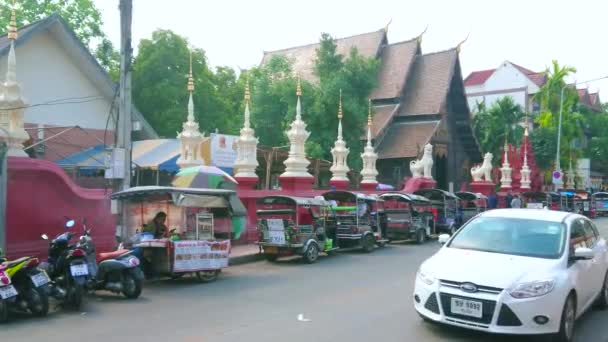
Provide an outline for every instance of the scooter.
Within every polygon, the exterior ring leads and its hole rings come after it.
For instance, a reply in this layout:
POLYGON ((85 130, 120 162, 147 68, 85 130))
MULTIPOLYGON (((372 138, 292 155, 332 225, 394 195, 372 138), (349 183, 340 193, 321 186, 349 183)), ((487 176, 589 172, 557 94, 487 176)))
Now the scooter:
MULTIPOLYGON (((74 237, 74 233, 66 232, 58 235, 55 239, 51 240, 49 247, 49 257, 44 266, 53 281, 51 295, 58 300, 62 302, 67 306, 76 310, 80 308, 85 290, 86 281, 89 273, 86 258, 86 253, 81 249, 69 245, 70 240, 74 237)), ((75 220, 68 220, 65 225, 66 229, 71 229, 75 224, 75 220)), ((49 240, 47 235, 43 233, 42 238, 45 240, 49 240)))
POLYGON ((0 248, 0 322, 5 322, 8 318, 8 313, 10 309, 23 312, 29 312, 35 316, 41 317, 47 315, 49 308, 48 296, 50 279, 46 273, 38 268, 39 259, 31 257, 25 257, 11 261, 7 261, 2 255, 2 251, 0 248))
POLYGON ((86 228, 86 219, 83 223, 84 233, 80 238, 76 247, 84 250, 87 256, 86 258, 89 270, 89 275, 87 283, 87 289, 94 291, 99 290, 107 290, 116 293, 122 293, 127 299, 137 299, 141 293, 144 277, 143 273, 139 267, 140 261, 137 257, 132 254, 132 251, 120 248, 113 252, 96 254, 95 246, 91 236, 91 229, 86 228))

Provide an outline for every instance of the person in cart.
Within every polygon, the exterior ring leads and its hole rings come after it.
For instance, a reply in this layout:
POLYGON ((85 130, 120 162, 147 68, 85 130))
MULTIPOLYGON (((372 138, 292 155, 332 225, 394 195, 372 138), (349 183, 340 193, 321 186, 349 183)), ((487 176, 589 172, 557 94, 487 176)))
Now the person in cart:
POLYGON ((156 214, 153 220, 144 227, 144 232, 153 234, 155 239, 161 239, 167 236, 168 229, 165 224, 167 216, 166 213, 161 211, 156 214))

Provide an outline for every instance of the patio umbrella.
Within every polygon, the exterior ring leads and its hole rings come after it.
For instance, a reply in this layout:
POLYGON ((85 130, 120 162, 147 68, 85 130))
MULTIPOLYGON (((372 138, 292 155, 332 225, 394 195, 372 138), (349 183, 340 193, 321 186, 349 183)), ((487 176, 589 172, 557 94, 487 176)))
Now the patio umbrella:
POLYGON ((386 184, 379 183, 377 187, 375 188, 378 190, 382 190, 386 191, 390 190, 394 190, 394 187, 390 185, 386 184))
POLYGON ((172 183, 173 186, 183 188, 194 188, 217 189, 235 189, 238 183, 232 176, 220 169, 214 166, 197 166, 180 170, 176 175, 172 183))

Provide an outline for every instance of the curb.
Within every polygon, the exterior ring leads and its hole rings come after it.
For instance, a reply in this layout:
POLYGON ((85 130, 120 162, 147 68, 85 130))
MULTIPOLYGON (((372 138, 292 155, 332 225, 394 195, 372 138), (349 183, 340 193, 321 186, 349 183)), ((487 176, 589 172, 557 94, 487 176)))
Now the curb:
POLYGON ((256 254, 251 254, 238 256, 229 258, 229 265, 231 266, 244 264, 248 263, 252 263, 258 261, 264 260, 264 255, 260 253, 254 253, 256 254))

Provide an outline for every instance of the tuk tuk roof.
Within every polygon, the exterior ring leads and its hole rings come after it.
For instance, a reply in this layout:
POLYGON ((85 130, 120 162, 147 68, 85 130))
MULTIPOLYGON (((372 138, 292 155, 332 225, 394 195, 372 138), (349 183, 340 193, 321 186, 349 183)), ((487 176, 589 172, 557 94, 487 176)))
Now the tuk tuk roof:
POLYGON ((330 191, 321 194, 326 200, 336 200, 355 201, 358 199, 368 201, 383 201, 379 197, 371 195, 367 195, 362 193, 338 190, 330 191))
POLYGON ((136 187, 133 187, 129 189, 114 193, 111 195, 111 199, 123 199, 127 198, 140 197, 148 195, 163 194, 173 194, 180 193, 193 195, 224 196, 234 195, 237 193, 233 190, 217 189, 186 188, 182 188, 159 186, 140 186, 136 187))
POLYGON ((480 193, 466 192, 457 192, 454 194, 462 200, 466 200, 469 201, 483 199, 487 199, 487 196, 484 195, 480 193))
POLYGON ((329 202, 328 202, 323 199, 317 198, 298 197, 290 196, 274 195, 272 196, 268 196, 260 198, 255 202, 258 204, 278 204, 301 205, 310 205, 329 206, 329 202))
POLYGON ((592 196, 593 198, 598 197, 605 198, 603 197, 608 198, 608 192, 595 192, 597 193, 593 193, 592 196))
POLYGON ((432 197, 439 195, 453 199, 457 200, 461 199, 454 194, 450 192, 440 189, 420 189, 422 190, 418 190, 413 194, 420 195, 429 199, 432 197))
POLYGON ((427 198, 419 195, 407 193, 391 192, 387 192, 389 193, 384 193, 379 196, 382 199, 389 197, 397 197, 402 199, 408 202, 419 202, 430 203, 430 200, 427 198))
POLYGON ((540 191, 533 191, 529 192, 524 192, 520 195, 528 197, 536 196, 540 196, 541 195, 546 197, 550 194, 549 193, 540 191))

